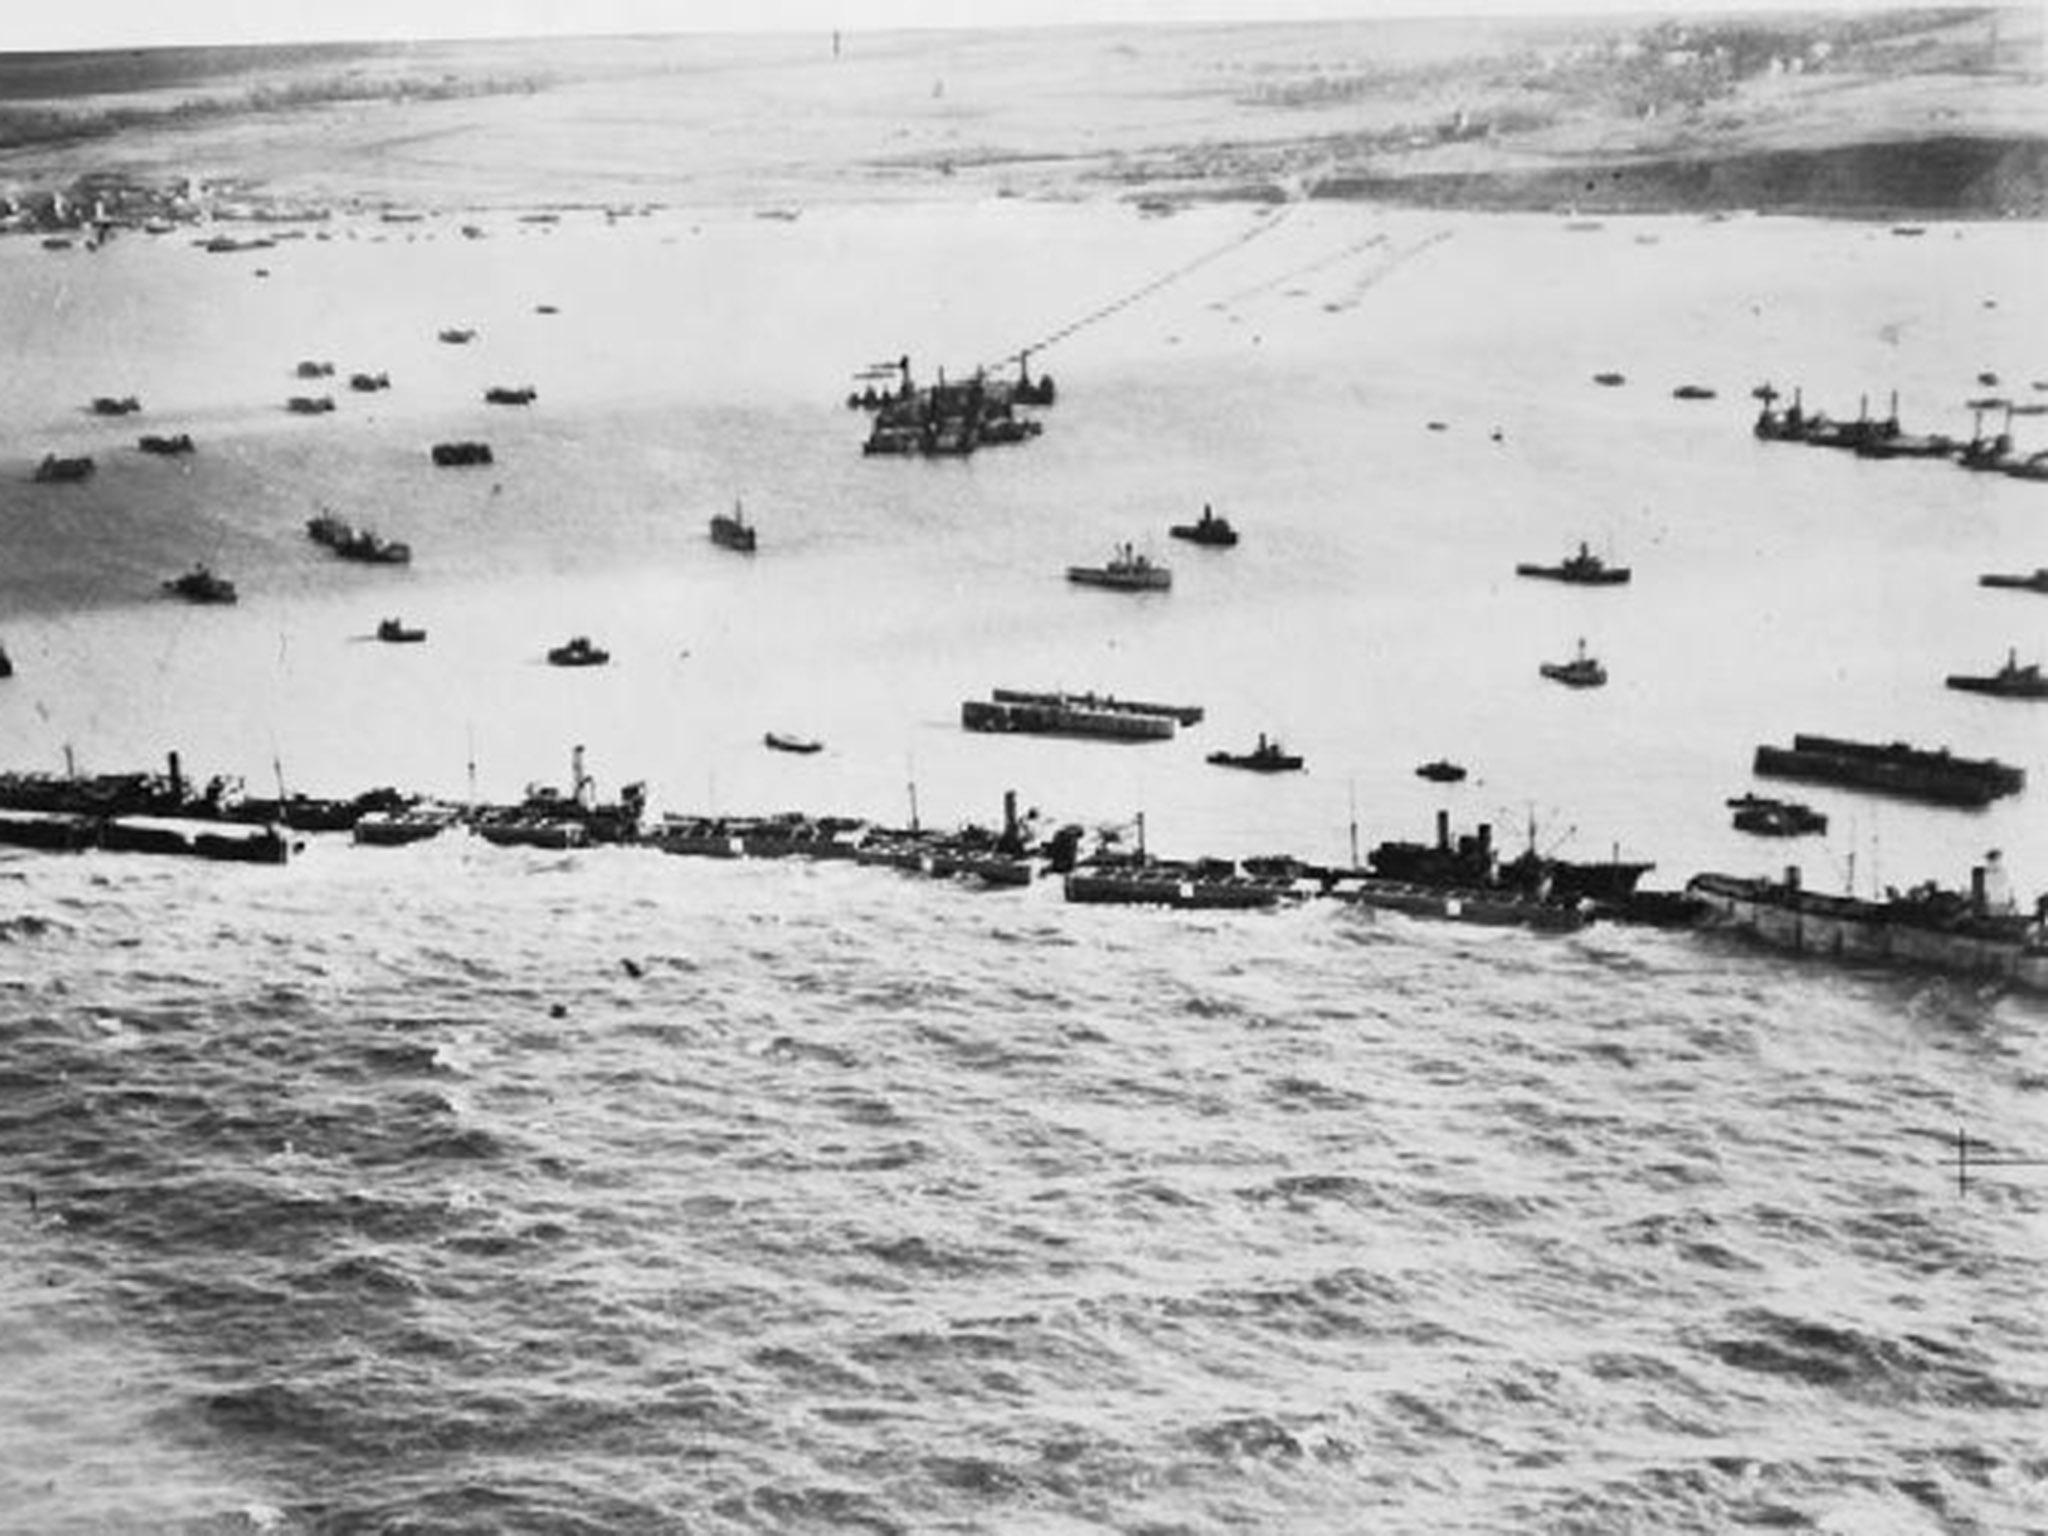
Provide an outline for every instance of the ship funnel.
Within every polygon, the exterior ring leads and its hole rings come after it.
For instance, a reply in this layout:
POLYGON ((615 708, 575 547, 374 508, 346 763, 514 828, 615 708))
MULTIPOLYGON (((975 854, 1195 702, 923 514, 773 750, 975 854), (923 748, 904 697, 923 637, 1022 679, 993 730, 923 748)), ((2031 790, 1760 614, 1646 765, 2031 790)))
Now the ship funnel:
POLYGON ((1986 871, 1984 865, 1978 865, 1971 868, 1971 907, 1973 912, 1981 914, 1986 910, 1986 871))
POLYGON ((184 783, 182 775, 180 755, 175 749, 167 753, 167 767, 171 793, 174 800, 182 800, 184 791, 184 783))
POLYGON ((1441 809, 1436 814, 1436 846, 1439 851, 1449 851, 1449 812, 1441 809))
POLYGON ((1801 872, 1799 866, 1786 866, 1784 882, 1787 890, 1797 892, 1801 886, 1801 872))
POLYGON ((1492 849, 1491 835, 1492 829, 1490 823, 1480 823, 1477 828, 1477 846, 1479 854, 1482 860, 1490 860, 1492 849))

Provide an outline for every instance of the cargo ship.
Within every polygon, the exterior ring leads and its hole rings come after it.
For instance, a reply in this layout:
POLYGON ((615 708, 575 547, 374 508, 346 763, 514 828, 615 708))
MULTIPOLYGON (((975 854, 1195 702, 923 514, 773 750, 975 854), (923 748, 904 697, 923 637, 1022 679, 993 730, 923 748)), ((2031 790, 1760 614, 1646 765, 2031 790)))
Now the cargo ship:
POLYGON ((1779 949, 1843 960, 1910 965, 1917 968, 1996 978, 2037 993, 2048 990, 2048 897, 2037 903, 2032 916, 2018 912, 2004 888, 2003 872, 1995 852, 1973 870, 1969 893, 1946 891, 1930 883, 1875 901, 1805 890, 1797 867, 1787 867, 1782 881, 1705 872, 1688 882, 1688 892, 1704 901, 1711 920, 1779 949))
POLYGON ((1452 837, 1448 811, 1437 811, 1434 844, 1389 839, 1377 845, 1366 859, 1373 876, 1389 881, 1439 890, 1452 889, 1495 893, 1510 891, 1538 898, 1618 904, 1633 895, 1639 880, 1655 866, 1650 861, 1625 861, 1616 856, 1607 860, 1577 861, 1544 855, 1536 850, 1533 824, 1528 849, 1511 859, 1502 860, 1493 841, 1491 824, 1480 823, 1473 833, 1452 837))
POLYGON ((1946 805, 1979 808, 2004 795, 2019 793, 2025 786, 2025 770, 1994 760, 1955 757, 1948 749, 1927 750, 1900 743, 1881 745, 1803 733, 1795 735, 1791 749, 1764 744, 1757 747, 1752 770, 1759 775, 1838 785, 1946 805))

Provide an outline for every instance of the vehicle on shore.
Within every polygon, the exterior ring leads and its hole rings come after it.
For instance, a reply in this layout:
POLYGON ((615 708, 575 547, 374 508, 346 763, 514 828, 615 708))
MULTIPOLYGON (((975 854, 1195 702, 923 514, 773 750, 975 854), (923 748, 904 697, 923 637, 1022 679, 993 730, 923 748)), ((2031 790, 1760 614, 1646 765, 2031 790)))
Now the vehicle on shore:
POLYGON ((1076 584, 1121 591, 1148 592, 1170 590, 1172 573, 1169 568, 1155 564, 1144 554, 1136 551, 1132 544, 1126 543, 1118 547, 1110 561, 1100 566, 1069 566, 1066 579, 1076 584))

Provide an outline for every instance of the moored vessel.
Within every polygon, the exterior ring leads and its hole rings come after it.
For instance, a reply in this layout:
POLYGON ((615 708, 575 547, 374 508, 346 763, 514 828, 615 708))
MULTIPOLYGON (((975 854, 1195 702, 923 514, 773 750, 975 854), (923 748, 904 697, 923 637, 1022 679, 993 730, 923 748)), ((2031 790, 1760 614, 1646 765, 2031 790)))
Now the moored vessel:
POLYGON ((1603 686, 1607 681, 1607 674, 1602 664, 1587 653, 1585 641, 1582 637, 1578 642, 1576 653, 1571 660, 1560 663, 1545 662, 1538 665, 1541 676, 1573 688, 1586 688, 1603 686))
POLYGON ((1746 794, 1726 800, 1726 804, 1733 812, 1731 823, 1733 829, 1763 836, 1786 837, 1826 833, 1829 818, 1802 803, 1746 794))
POLYGON ((1219 749, 1207 755, 1207 762, 1213 765, 1263 772, 1295 771, 1302 769, 1305 760, 1300 755, 1287 753, 1277 740, 1269 740, 1265 733, 1261 732, 1253 749, 1239 754, 1219 749))
POLYGON ((206 604, 233 604, 238 600, 234 582, 218 576, 201 562, 188 572, 162 582, 163 591, 191 602, 206 604))
POLYGON ((1171 585, 1171 572, 1169 568, 1154 563, 1144 554, 1136 551, 1132 544, 1126 543, 1119 547, 1111 559, 1102 566, 1069 566, 1066 577, 1071 583, 1122 591, 1167 591, 1171 585))
POLYGON ((744 553, 756 552, 757 541, 755 528, 746 521, 740 502, 736 498, 731 514, 717 514, 710 520, 710 536, 713 543, 721 547, 744 553))
POLYGON ((784 732, 769 730, 764 735, 764 744, 771 749, 794 754, 813 754, 822 750, 823 743, 815 739, 784 732))
POLYGON ((1945 679, 1946 686, 1953 689, 2005 698, 2034 699, 2048 698, 2048 677, 2044 677, 2039 663, 2019 664, 2014 648, 2002 667, 1995 673, 1984 675, 1952 674, 1945 679))
POLYGON ((1946 747, 1932 751, 1903 743, 1877 744, 1799 732, 1789 749, 1763 744, 1756 749, 1752 770, 1761 775, 1833 784, 1947 805, 1976 808, 2025 788, 2025 770, 1993 759, 1972 759, 1955 756, 1946 747))
POLYGON ((1583 585, 1615 585, 1629 583, 1632 574, 1630 568, 1609 566, 1600 556, 1591 552, 1586 542, 1581 541, 1576 552, 1554 565, 1519 563, 1514 567, 1518 576, 1542 578, 1583 585))
POLYGON ((1195 523, 1170 525, 1170 536, 1200 545, 1212 547, 1234 547, 1238 541, 1238 535, 1228 520, 1214 514, 1212 507, 1205 503, 1200 517, 1195 523))
POLYGON ((2009 574, 1993 573, 1981 575, 1978 579, 1979 585, 1992 588, 2027 590, 2038 593, 2048 593, 2048 567, 2041 567, 2028 574, 2009 574))
POLYGON ((427 637, 425 628, 406 626, 398 617, 381 619, 376 631, 376 637, 381 643, 423 643, 427 637))
POLYGON ((587 667, 606 665, 610 659, 609 652, 594 645, 586 635, 578 635, 548 651, 546 659, 550 665, 561 667, 587 667))

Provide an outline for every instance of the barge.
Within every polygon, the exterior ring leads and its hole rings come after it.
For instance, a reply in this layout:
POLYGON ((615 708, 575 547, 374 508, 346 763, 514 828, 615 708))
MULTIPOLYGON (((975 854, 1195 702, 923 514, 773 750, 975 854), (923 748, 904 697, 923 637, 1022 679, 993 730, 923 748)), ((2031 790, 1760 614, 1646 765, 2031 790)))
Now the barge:
POLYGON ((1952 806, 1980 808, 2005 795, 2019 793, 2025 786, 2025 770, 1994 760, 1956 757, 1946 748, 1927 750, 1903 743, 1875 744, 1800 732, 1789 749, 1765 744, 1757 747, 1752 768, 1758 775, 1837 785, 1952 806))

